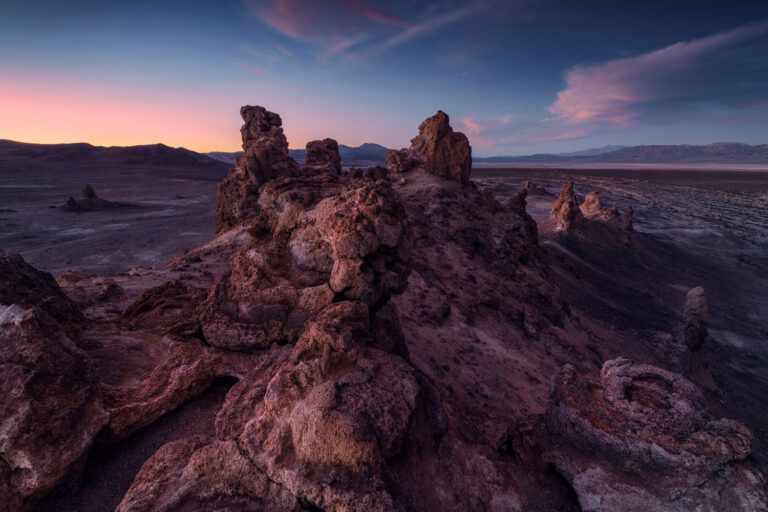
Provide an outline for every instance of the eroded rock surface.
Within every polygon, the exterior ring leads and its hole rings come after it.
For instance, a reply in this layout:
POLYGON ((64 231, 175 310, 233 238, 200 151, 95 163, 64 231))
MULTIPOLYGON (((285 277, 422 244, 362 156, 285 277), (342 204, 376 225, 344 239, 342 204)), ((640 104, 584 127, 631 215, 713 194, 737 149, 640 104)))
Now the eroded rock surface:
POLYGON ((583 221, 583 214, 579 206, 578 199, 573 188, 573 182, 568 182, 562 189, 558 197, 552 207, 550 218, 554 220, 558 230, 567 231, 575 224, 583 221))
POLYGON ((207 341, 217 347, 240 350, 250 350, 269 347, 273 343, 293 342, 297 339, 307 319, 336 300, 351 299, 373 305, 404 288, 407 276, 410 241, 404 212, 386 183, 375 183, 368 178, 338 177, 323 174, 307 177, 278 179, 263 186, 259 201, 261 212, 251 227, 249 241, 232 256, 229 275, 210 290, 202 312, 202 329, 207 341))
POLYGON ((622 357, 604 363, 599 380, 583 376, 571 365, 564 366, 554 378, 549 407, 546 414, 545 456, 571 484, 577 493, 582 510, 595 511, 626 510, 630 511, 697 510, 703 506, 708 510, 764 510, 767 505, 764 477, 747 458, 751 452, 753 438, 749 430, 739 422, 726 419, 716 419, 707 412, 705 399, 697 387, 681 375, 648 365, 634 363, 622 357))
POLYGON ((5 510, 20 510, 32 504, 66 476, 68 471, 85 455, 98 433, 109 419, 101 401, 92 364, 85 355, 65 334, 61 326, 41 307, 33 306, 26 308, 13 304, 8 306, 0 305, 0 388, 4 391, 0 403, 0 499, 5 510))
POLYGON ((406 172, 418 167, 423 167, 429 173, 466 184, 469 182, 472 162, 471 147, 467 138, 463 133, 453 131, 450 125, 448 115, 439 110, 436 115, 426 119, 419 127, 419 135, 412 139, 410 148, 394 151, 388 151, 387 156, 387 166, 391 172, 401 173, 406 172))
POLYGON ((281 116, 258 106, 243 106, 240 111, 244 124, 241 129, 243 154, 236 159, 235 166, 218 186, 218 201, 217 212, 219 219, 217 233, 241 225, 248 219, 258 214, 257 200, 259 187, 268 180, 281 176, 292 176, 297 174, 299 167, 293 158, 289 156, 287 140, 283 132, 281 116))
POLYGON ((341 172, 341 160, 338 143, 334 139, 326 138, 327 139, 312 141, 308 142, 306 146, 307 153, 305 162, 305 166, 324 169, 337 174, 341 172))

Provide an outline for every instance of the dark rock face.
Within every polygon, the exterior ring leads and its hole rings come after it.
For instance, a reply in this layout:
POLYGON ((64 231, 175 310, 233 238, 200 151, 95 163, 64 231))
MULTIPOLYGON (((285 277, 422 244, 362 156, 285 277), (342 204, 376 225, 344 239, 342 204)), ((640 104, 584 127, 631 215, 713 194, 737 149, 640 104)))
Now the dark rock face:
POLYGON ((296 176, 300 168, 293 158, 289 156, 287 140, 283 132, 281 119, 279 115, 268 111, 261 106, 243 106, 240 111, 244 124, 241 129, 243 154, 236 159, 236 166, 219 185, 217 213, 219 218, 218 233, 239 225, 258 214, 257 200, 259 187, 265 182, 279 176, 296 176))
POLYGON ((582 509, 593 511, 626 510, 695 510, 701 503, 707 503, 714 510, 759 510, 766 505, 765 480, 752 462, 745 460, 751 452, 752 434, 745 426, 733 420, 713 418, 706 410, 704 397, 696 386, 678 374, 648 365, 635 364, 623 357, 605 362, 599 380, 591 380, 580 375, 573 366, 567 365, 554 377, 550 403, 546 415, 545 456, 570 483, 578 495, 582 509))
POLYGON ((465 184, 469 183, 472 162, 471 147, 467 138, 463 133, 454 132, 450 125, 448 115, 439 110, 436 115, 426 119, 419 127, 419 135, 412 139, 410 148, 397 151, 388 151, 387 156, 387 166, 390 172, 400 173, 409 171, 418 167, 424 167, 427 172, 451 180, 465 184))
POLYGON ((9 254, 0 250, 0 305, 16 305, 26 309, 37 306, 57 321, 70 333, 77 332, 84 321, 83 315, 79 308, 61 289, 51 274, 39 271, 25 262, 21 256, 14 254, 9 254))
POLYGON ((327 138, 322 140, 311 141, 307 143, 306 148, 307 154, 305 162, 305 167, 317 167, 325 169, 338 175, 341 171, 341 158, 339 154, 339 148, 338 143, 333 139, 327 138))
POLYGON ((685 335, 685 342, 692 351, 700 350, 708 335, 708 326, 709 312, 708 303, 705 291, 702 287, 697 287, 688 291, 683 308, 683 312, 685 335))
POLYGON ((12 303, 8 306, 0 305, 0 384, 4 395, 0 405, 0 497, 5 510, 20 510, 32 504, 66 476, 68 471, 84 456, 108 418, 97 389, 92 365, 85 355, 64 333, 61 326, 41 307, 33 306, 26 308, 12 303))
POLYGON ((562 189, 559 196, 553 205, 551 212, 550 218, 554 219, 558 230, 567 231, 575 224, 583 220, 583 215, 579 207, 578 200, 573 189, 573 182, 569 182, 562 189))

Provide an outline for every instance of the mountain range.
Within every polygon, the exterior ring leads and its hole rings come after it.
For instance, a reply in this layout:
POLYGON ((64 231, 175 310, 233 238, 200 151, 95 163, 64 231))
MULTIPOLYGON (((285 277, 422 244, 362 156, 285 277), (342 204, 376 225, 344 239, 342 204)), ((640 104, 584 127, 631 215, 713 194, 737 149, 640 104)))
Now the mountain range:
MULTIPOLYGON (((104 166, 117 164, 130 166, 210 168, 218 169, 233 165, 235 159, 243 152, 219 152, 199 153, 183 148, 173 148, 162 144, 102 147, 85 143, 47 144, 24 143, 0 139, 0 163, 32 161, 72 165, 104 166)), ((669 145, 607 146, 566 153, 514 156, 475 157, 473 161, 477 163, 645 163, 728 163, 733 164, 768 163, 768 144, 756 145, 727 142, 720 142, 704 145, 669 145)), ((375 143, 366 143, 356 147, 338 145, 343 165, 362 167, 385 164, 387 148, 375 143)), ((302 164, 306 157, 306 149, 290 149, 290 155, 302 164)))
POLYGON ((646 145, 623 147, 608 146, 579 152, 556 154, 539 154, 520 156, 499 156, 483 158, 474 158, 474 162, 489 163, 634 163, 768 163, 768 144, 758 145, 751 145, 740 143, 720 143, 702 145, 646 145))

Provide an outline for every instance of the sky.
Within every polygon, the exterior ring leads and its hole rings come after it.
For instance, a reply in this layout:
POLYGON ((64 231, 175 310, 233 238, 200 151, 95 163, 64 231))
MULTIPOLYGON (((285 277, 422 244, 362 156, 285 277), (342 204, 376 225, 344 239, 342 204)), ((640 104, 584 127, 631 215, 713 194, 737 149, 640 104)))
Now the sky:
POLYGON ((290 147, 301 148, 310 140, 331 137, 352 147, 370 141, 394 148, 408 146, 421 121, 440 109, 449 114, 453 128, 469 136, 475 156, 557 153, 616 144, 703 144, 722 141, 768 144, 768 0, 649 0, 424 0, 326 0, 118 1, 0 0, 0 138, 37 143, 84 142, 100 145, 168 144, 198 151, 239 150, 240 105, 261 105, 281 115, 290 147))

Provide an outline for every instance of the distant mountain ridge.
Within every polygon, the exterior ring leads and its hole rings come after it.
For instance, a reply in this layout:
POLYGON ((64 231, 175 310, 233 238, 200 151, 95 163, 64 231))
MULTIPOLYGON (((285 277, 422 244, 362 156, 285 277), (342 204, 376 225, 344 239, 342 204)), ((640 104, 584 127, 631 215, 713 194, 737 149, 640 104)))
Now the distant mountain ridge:
POLYGON ((520 156, 502 156, 482 158, 474 158, 474 162, 490 163, 642 163, 768 163, 768 144, 756 145, 728 142, 720 142, 704 145, 650 145, 630 146, 599 153, 588 154, 591 150, 579 152, 560 154, 539 154, 520 156))
POLYGON ((8 161, 38 161, 62 164, 115 165, 166 167, 183 167, 188 166, 197 168, 204 167, 219 168, 223 167, 220 161, 213 159, 206 155, 183 148, 173 148, 163 144, 128 146, 96 146, 86 143, 44 144, 26 143, 0 139, 0 159, 8 161))
MULTIPOLYGON (((386 153, 389 149, 378 144, 372 143, 365 143, 356 147, 352 147, 341 144, 339 146, 339 152, 344 166, 368 166, 386 163, 386 153)), ((236 157, 242 155, 242 151, 236 152, 210 152, 205 154, 210 157, 232 165, 236 157)), ((306 157, 306 149, 290 149, 288 154, 300 163, 303 163, 306 157)))

